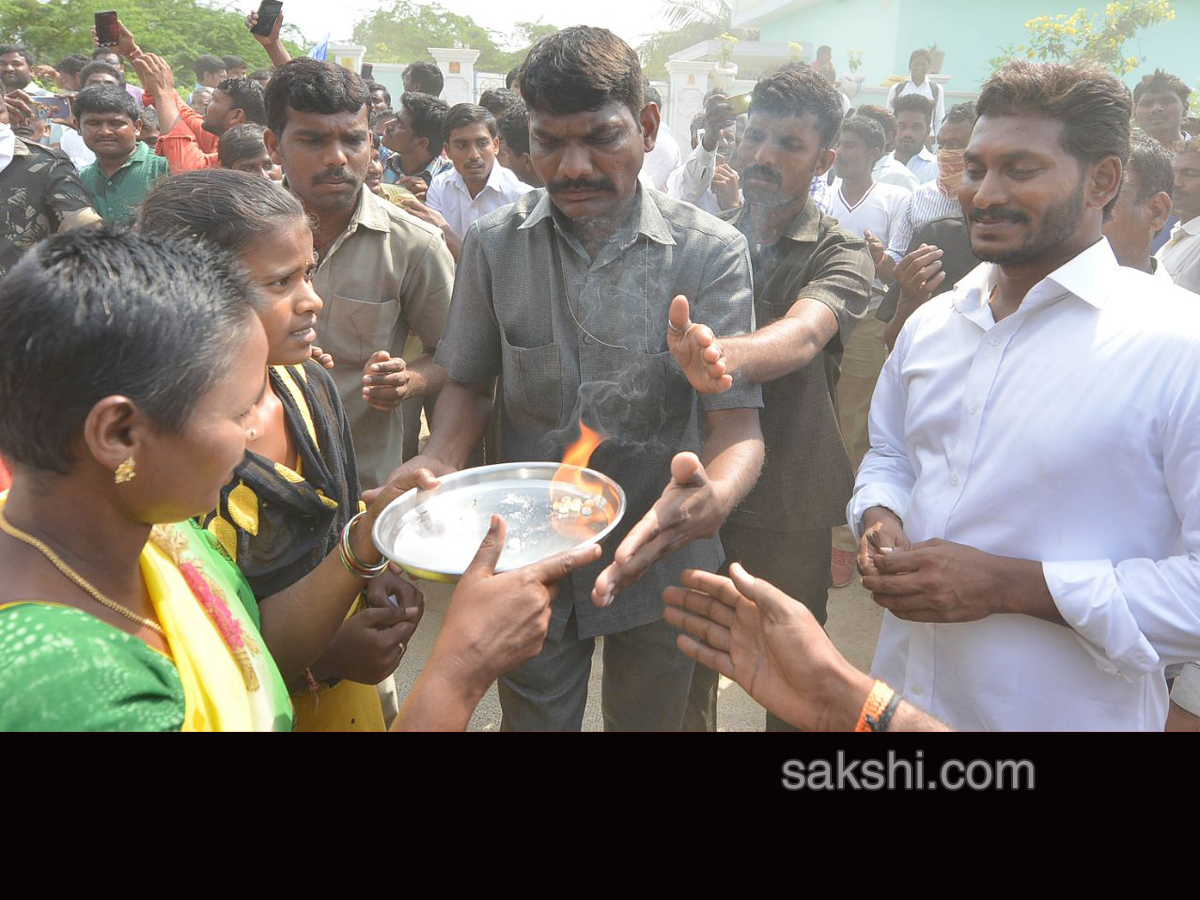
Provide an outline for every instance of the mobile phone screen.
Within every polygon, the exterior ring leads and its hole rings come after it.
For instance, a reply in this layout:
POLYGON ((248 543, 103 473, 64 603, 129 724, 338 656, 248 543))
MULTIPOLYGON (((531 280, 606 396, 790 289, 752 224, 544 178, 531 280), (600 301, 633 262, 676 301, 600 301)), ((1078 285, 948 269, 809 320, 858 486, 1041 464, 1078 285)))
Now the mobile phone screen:
POLYGON ((50 98, 39 98, 34 101, 37 108, 39 118, 50 118, 69 119, 71 116, 70 99, 65 97, 54 97, 50 98))
POLYGON ((365 80, 371 80, 373 76, 373 65, 369 63, 362 63, 359 76, 365 80))
POLYGON ((119 43, 118 20, 116 11, 97 12, 94 18, 98 44, 102 46, 115 46, 119 43))
POLYGON ((283 4, 278 0, 262 0, 258 12, 258 20, 251 32, 264 36, 269 36, 273 30, 283 4))

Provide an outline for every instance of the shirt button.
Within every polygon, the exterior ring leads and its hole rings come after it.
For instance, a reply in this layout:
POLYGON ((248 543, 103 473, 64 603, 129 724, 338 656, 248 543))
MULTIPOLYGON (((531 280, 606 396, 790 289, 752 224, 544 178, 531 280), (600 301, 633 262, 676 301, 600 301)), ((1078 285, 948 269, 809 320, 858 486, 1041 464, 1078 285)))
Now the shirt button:
POLYGON ((950 481, 953 486, 957 487, 960 483, 960 478, 956 475, 952 475, 950 481))
POLYGON ((999 338, 994 337, 989 340, 989 344, 992 346, 998 346, 1000 342, 999 338))
POLYGON ((971 415, 976 415, 979 410, 979 406, 976 402, 969 405, 968 410, 971 415))
POLYGON ((911 693, 915 696, 922 696, 924 692, 922 687, 919 685, 914 685, 911 689, 911 693))

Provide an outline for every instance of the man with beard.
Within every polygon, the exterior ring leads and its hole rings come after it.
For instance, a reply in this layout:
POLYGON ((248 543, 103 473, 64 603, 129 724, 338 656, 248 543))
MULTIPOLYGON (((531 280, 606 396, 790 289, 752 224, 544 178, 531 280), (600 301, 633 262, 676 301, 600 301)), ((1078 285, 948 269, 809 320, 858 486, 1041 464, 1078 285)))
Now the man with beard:
POLYGON ((445 323, 454 277, 454 264, 440 232, 366 189, 364 185, 372 153, 367 89, 360 76, 334 64, 301 57, 276 68, 266 94, 268 129, 263 138, 273 161, 284 168, 286 186, 297 195, 314 220, 314 244, 319 261, 312 283, 324 302, 318 326, 321 345, 337 363, 332 372, 352 430, 361 481, 365 489, 380 486, 402 455, 403 427, 398 406, 402 400, 438 391, 445 379, 445 371, 432 360, 445 323), (428 351, 406 366, 400 358, 411 327, 428 351))
POLYGON ((638 175, 660 127, 658 106, 646 102, 638 54, 611 31, 574 26, 538 41, 521 67, 520 86, 529 114, 531 159, 546 186, 478 220, 466 233, 445 337, 437 355, 451 378, 439 399, 426 452, 404 465, 444 474, 463 467, 488 425, 497 375, 503 376, 499 396, 502 461, 559 460, 585 424, 606 437, 587 464, 619 481, 629 502, 625 516, 608 540, 605 558, 565 579, 552 609, 548 637, 538 657, 501 678, 499 692, 505 730, 577 730, 581 727, 596 636, 604 635, 603 707, 606 730, 678 730, 683 727, 694 664, 676 648, 677 631, 663 623, 663 591, 687 568, 715 569, 723 561, 717 529, 754 482, 762 461, 758 386, 711 375, 726 393, 698 395, 689 379, 708 379, 705 363, 681 372, 668 350, 701 330, 668 321, 669 306, 693 302, 698 320, 722 334, 753 329, 749 261, 743 236, 721 221, 639 184, 638 175))
POLYGON ((870 417, 872 447, 862 465, 846 516, 861 538, 859 562, 864 586, 886 610, 872 671, 916 706, 963 730, 1162 730, 1168 712, 1164 666, 1196 659, 1200 644, 1200 463, 1200 309, 1192 295, 1150 274, 1120 266, 1101 230, 1117 199, 1130 146, 1131 97, 1126 87, 1110 75, 1062 65, 1017 62, 1006 65, 983 85, 959 196, 975 254, 985 262, 948 293, 928 301, 909 318, 879 379, 870 417))
MULTIPOLYGON (((730 219, 750 245, 758 331, 741 337, 721 338, 710 354, 720 356, 730 376, 763 385, 762 427, 767 456, 759 482, 720 530, 727 556, 806 605, 823 626, 831 580, 832 528, 844 523, 844 507, 853 486, 853 469, 839 430, 834 398, 844 351, 853 329, 867 309, 875 269, 866 242, 820 210, 810 191, 812 182, 829 171, 842 118, 842 102, 836 88, 809 67, 789 67, 758 82, 751 96, 749 118, 739 151, 745 203, 730 219)), ((697 668, 693 697, 698 718, 715 719, 716 675, 709 669, 697 668)), ((860 182, 870 183, 871 161, 864 146, 859 166, 860 182)), ((788 730, 790 726, 768 712, 767 730, 788 730)), ((682 351, 676 358, 686 369, 692 360, 682 351)))

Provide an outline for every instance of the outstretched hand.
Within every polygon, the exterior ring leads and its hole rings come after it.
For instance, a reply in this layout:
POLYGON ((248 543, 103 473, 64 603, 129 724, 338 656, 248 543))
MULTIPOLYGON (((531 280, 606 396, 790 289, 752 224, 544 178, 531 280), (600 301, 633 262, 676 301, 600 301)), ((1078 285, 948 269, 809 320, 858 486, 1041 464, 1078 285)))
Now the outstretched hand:
POLYGON ((666 622, 685 631, 676 640, 682 653, 734 680, 769 711, 802 730, 842 729, 853 726, 830 712, 836 709, 857 709, 870 687, 870 677, 857 672, 841 655, 805 606, 764 580, 753 577, 738 563, 732 564, 729 578, 697 570, 687 570, 681 576, 683 587, 669 587, 664 593, 666 622), (845 702, 847 691, 861 694, 845 702))
POLYGON ((710 327, 690 321, 690 307, 686 297, 679 295, 673 299, 669 309, 667 337, 668 349, 696 392, 708 394, 723 393, 733 386, 733 376, 728 373, 723 351, 710 327))

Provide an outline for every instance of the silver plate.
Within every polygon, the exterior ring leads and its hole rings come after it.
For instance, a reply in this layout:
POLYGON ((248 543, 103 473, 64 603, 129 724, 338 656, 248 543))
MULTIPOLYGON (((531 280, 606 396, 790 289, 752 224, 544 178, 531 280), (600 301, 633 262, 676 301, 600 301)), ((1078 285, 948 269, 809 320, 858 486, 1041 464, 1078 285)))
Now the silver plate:
POLYGON ((374 542, 381 553, 415 576, 431 580, 455 582, 470 564, 487 532, 492 514, 501 515, 507 526, 506 544, 499 561, 497 572, 519 568, 574 548, 602 541, 619 523, 625 512, 626 500, 623 490, 613 479, 593 470, 551 462, 499 464, 470 469, 440 478, 440 487, 430 491, 410 490, 393 501, 377 518, 373 531, 374 542), (599 493, 606 515, 594 520, 556 515, 551 503, 563 495, 589 500, 599 493), (574 477, 566 482, 553 480, 560 471, 574 477))

